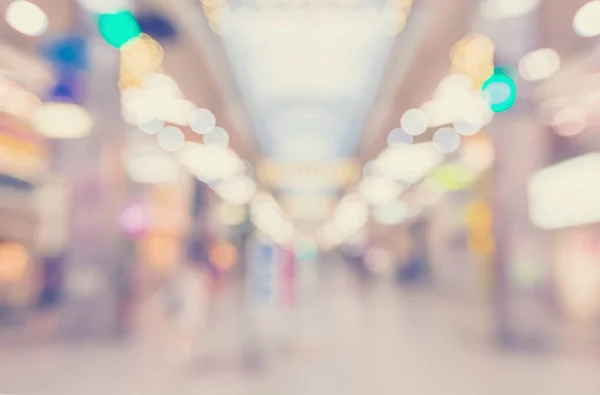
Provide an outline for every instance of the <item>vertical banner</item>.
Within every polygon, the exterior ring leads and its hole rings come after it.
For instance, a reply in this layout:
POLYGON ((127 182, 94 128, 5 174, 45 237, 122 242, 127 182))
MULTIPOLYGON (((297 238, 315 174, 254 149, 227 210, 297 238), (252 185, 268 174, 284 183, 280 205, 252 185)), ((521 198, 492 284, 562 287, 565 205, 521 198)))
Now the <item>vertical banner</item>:
POLYGON ((281 255, 279 249, 275 245, 260 241, 255 238, 251 240, 252 246, 249 250, 250 254, 248 261, 248 265, 249 269, 247 279, 249 296, 253 306, 263 306, 276 307, 280 299, 279 297, 280 273, 280 261, 281 255))

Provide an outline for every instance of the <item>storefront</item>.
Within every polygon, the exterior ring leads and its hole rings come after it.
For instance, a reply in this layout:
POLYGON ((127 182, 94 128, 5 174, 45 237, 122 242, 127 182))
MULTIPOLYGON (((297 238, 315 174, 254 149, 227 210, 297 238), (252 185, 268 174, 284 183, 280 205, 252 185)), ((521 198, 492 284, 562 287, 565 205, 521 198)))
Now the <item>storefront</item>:
POLYGON ((47 167, 48 153, 45 144, 25 122, 13 115, 6 113, 0 113, 0 219, 0 289, 0 310, 8 314, 26 307, 31 303, 36 293, 37 230, 40 220, 36 204, 36 189, 47 167))

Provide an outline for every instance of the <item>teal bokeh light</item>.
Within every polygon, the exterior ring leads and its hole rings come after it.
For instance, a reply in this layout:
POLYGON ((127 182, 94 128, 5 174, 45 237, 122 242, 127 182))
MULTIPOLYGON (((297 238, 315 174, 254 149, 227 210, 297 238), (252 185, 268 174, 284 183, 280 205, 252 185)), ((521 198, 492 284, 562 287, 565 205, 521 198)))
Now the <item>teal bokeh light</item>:
POLYGON ((108 44, 114 47, 119 48, 132 39, 137 37, 141 34, 141 30, 137 21, 133 14, 129 11, 119 11, 121 12, 103 14, 99 15, 97 19, 98 28, 101 35, 108 44))
POLYGON ((486 80, 482 86, 482 92, 485 98, 488 102, 492 111, 497 113, 506 111, 513 107, 516 100, 517 94, 516 84, 512 77, 510 76, 508 71, 504 68, 496 67, 493 74, 486 80))

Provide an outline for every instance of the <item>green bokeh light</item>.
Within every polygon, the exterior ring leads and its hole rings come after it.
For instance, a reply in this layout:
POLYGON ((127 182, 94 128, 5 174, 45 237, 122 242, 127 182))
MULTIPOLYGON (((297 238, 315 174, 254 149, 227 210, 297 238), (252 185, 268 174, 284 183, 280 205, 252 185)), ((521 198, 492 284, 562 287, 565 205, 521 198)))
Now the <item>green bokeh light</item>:
POLYGON ((471 187, 475 179, 473 172, 464 165, 457 163, 448 163, 440 166, 431 172, 427 179, 432 182, 443 190, 446 191, 458 191, 471 187))
POLYGON ((128 11, 121 11, 116 13, 104 14, 99 15, 97 19, 98 28, 101 35, 108 44, 114 47, 119 48, 132 39, 137 37, 141 34, 141 30, 136 19, 132 13, 128 11))

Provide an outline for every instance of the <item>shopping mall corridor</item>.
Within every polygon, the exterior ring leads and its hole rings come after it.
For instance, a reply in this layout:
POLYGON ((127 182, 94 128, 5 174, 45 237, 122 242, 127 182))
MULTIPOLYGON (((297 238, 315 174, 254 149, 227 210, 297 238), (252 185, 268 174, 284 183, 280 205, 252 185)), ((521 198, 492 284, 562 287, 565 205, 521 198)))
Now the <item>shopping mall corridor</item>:
POLYGON ((563 354, 499 351, 486 337, 486 316, 478 313, 485 310, 435 295, 429 290, 400 291, 387 280, 365 283, 346 270, 332 275, 302 308, 288 311, 265 311, 254 315, 255 330, 251 331, 236 305, 235 287, 224 288, 204 330, 198 330, 199 343, 181 346, 181 337, 167 325, 153 322, 152 313, 147 313, 138 334, 127 340, 93 344, 83 343, 4 349, 0 355, 0 392, 4 394, 33 395, 163 395, 167 394, 266 395, 318 395, 410 394, 429 395, 559 394, 596 395, 600 386, 597 361, 563 354), (247 354, 256 358, 242 358, 247 354))

